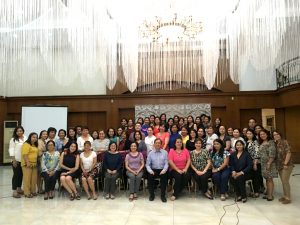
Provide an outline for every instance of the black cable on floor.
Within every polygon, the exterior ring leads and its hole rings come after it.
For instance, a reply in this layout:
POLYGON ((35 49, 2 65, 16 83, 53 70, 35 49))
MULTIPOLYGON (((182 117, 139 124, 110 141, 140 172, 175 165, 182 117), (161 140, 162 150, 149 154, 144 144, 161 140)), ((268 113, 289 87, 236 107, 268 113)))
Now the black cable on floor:
POLYGON ((224 205, 223 207, 224 213, 220 219, 219 224, 220 225, 221 225, 223 219, 226 214, 227 213, 226 208, 227 207, 235 205, 237 206, 238 210, 236 213, 237 222, 236 225, 240 224, 239 223, 239 218, 238 214, 240 211, 240 209, 237 203, 237 202, 232 203, 234 204, 224 205))

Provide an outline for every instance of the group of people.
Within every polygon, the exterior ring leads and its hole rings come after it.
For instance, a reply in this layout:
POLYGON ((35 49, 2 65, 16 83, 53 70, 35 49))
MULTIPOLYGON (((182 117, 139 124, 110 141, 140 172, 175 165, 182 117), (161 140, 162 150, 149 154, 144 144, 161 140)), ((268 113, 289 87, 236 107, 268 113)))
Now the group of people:
POLYGON ((75 180, 79 179, 88 199, 97 199, 94 182, 102 179, 104 184, 104 198, 109 199, 115 199, 116 183, 118 179, 123 181, 124 189, 128 182, 129 190, 129 202, 137 199, 141 181, 147 180, 150 201, 154 200, 158 179, 161 192, 161 202, 167 202, 166 193, 168 188, 172 192, 170 200, 174 201, 180 197, 184 188, 188 186, 198 187, 206 198, 211 199, 215 197, 208 184, 211 179, 223 202, 228 198, 228 189, 231 184, 234 188, 236 201, 247 202, 246 181, 251 179, 253 184, 252 197, 257 198, 264 192, 263 198, 269 201, 273 200, 274 185, 273 178, 280 176, 283 188, 283 196, 279 199, 284 205, 291 202, 289 179, 294 166, 291 159, 291 150, 288 143, 279 132, 275 131, 271 133, 256 123, 254 118, 249 119, 248 128, 241 129, 226 128, 217 117, 213 124, 211 118, 205 114, 194 119, 192 115, 185 118, 177 116, 167 119, 165 113, 159 116, 152 115, 145 118, 138 118, 135 123, 130 119, 123 118, 117 130, 110 128, 106 131, 102 130, 90 132, 87 126, 78 126, 67 131, 61 129, 57 132, 52 126, 48 130, 44 130, 39 133, 30 133, 27 139, 22 126, 16 127, 10 143, 9 152, 12 159, 13 176, 12 181, 13 197, 18 198, 23 194, 30 199, 42 190, 41 180, 44 180, 45 200, 54 199, 54 190, 57 179, 68 193, 70 200, 81 199, 76 187, 75 180), (264 186, 263 177, 267 181, 264 186))

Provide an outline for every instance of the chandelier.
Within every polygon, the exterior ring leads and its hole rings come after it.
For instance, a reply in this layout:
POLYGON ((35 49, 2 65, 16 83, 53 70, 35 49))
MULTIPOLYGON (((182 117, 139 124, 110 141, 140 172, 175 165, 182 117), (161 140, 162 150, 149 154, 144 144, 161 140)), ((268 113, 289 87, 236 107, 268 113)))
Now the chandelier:
POLYGON ((201 21, 194 21, 193 17, 191 16, 179 18, 178 17, 177 13, 175 13, 167 18, 158 17, 156 16, 154 20, 150 21, 145 20, 139 28, 140 37, 145 40, 149 40, 153 42, 167 42, 165 43, 171 42, 182 41, 195 39, 196 36, 202 32, 203 28, 201 21))

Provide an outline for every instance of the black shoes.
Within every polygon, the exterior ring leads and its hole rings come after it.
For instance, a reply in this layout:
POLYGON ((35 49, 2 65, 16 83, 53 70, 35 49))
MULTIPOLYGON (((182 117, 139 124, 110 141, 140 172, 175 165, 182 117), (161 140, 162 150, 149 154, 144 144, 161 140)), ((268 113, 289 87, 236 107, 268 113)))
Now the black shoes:
POLYGON ((165 196, 161 196, 161 201, 165 203, 166 201, 167 203, 167 200, 165 196))
POLYGON ((153 201, 155 197, 154 195, 150 195, 149 200, 149 201, 153 201))

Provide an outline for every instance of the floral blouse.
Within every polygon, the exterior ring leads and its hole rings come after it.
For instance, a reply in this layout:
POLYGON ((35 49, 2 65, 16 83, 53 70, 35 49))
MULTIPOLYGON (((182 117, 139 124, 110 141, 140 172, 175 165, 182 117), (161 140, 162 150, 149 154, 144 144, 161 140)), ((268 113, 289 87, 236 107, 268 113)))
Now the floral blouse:
POLYGON ((60 153, 57 151, 53 152, 53 154, 52 154, 47 151, 43 154, 41 164, 42 172, 52 171, 56 171, 60 169, 59 161, 60 159, 60 153))
POLYGON ((229 152, 225 150, 222 157, 220 157, 218 153, 213 154, 213 151, 211 154, 212 163, 214 168, 219 168, 223 163, 226 158, 230 156, 230 153, 229 152))
POLYGON ((253 161, 255 159, 260 159, 259 145, 257 141, 257 140, 252 141, 254 142, 247 142, 246 147, 246 149, 250 155, 253 161))
MULTIPOLYGON (((283 166, 285 162, 286 155, 289 153, 291 153, 291 149, 289 143, 285 140, 278 140, 280 141, 276 142, 277 146, 277 162, 278 168, 279 170, 283 169, 283 166)), ((292 160, 289 160, 288 164, 286 165, 290 166, 293 166, 292 160)))
POLYGON ((207 164, 207 160, 211 159, 210 158, 210 156, 206 149, 201 149, 201 152, 197 153, 196 149, 191 152, 191 162, 194 167, 199 171, 203 171, 205 168, 207 164))

